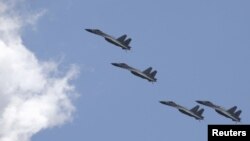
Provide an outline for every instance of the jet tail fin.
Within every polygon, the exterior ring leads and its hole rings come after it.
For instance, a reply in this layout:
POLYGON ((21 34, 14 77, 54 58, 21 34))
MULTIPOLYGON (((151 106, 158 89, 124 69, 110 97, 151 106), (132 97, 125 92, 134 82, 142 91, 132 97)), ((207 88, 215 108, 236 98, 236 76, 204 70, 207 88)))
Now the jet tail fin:
POLYGON ((236 111, 237 107, 238 106, 234 106, 226 111, 230 112, 228 113, 234 113, 236 111))
POLYGON ((130 43, 132 39, 130 38, 128 38, 128 39, 124 41, 124 44, 128 46, 130 43))
POLYGON ((150 74, 152 78, 153 77, 154 78, 157 73, 156 69, 155 71, 154 71, 150 74))
POLYGON ((202 109, 198 110, 197 113, 198 115, 202 116, 202 115, 204 111, 203 107, 202 109))
POLYGON ((197 105, 191 109, 190 110, 190 111, 195 112, 197 112, 199 108, 199 106, 197 105))
POLYGON ((142 72, 145 74, 150 74, 150 73, 152 69, 152 67, 150 67, 146 69, 142 72))
POLYGON ((239 117, 242 111, 241 110, 237 110, 239 111, 235 112, 235 114, 238 118, 239 117))
POLYGON ((125 33, 124 35, 123 35, 116 39, 119 41, 122 42, 124 42, 124 41, 127 36, 125 33))

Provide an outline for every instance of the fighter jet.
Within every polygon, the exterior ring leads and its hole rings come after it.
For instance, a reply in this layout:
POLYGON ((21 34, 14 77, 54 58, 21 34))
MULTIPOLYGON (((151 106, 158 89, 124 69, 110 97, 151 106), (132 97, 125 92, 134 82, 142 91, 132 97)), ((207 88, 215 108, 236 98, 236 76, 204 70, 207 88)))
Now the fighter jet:
POLYGON ((202 107, 200 110, 198 105, 197 105, 191 109, 190 110, 184 107, 179 105, 172 101, 160 101, 160 103, 166 105, 171 106, 178 109, 180 112, 185 114, 196 119, 197 120, 203 120, 204 118, 202 115, 204 111, 204 110, 202 107))
POLYGON ((207 106, 214 109, 218 114, 219 112, 219 114, 231 119, 231 120, 236 122, 240 122, 241 118, 239 117, 242 111, 240 110, 236 111, 237 107, 238 106, 233 106, 232 108, 228 109, 228 110, 220 106, 216 105, 209 101, 203 101, 197 100, 196 102, 203 105, 207 106))
POLYGON ((113 37, 110 35, 109 35, 98 29, 84 29, 87 31, 91 33, 96 34, 100 36, 104 37, 104 39, 110 43, 111 43, 119 47, 120 47, 125 50, 129 50, 132 48, 129 45, 132 39, 130 38, 126 39, 127 35, 125 34, 121 36, 118 38, 113 37))
POLYGON ((129 70, 131 73, 137 76, 147 80, 150 82, 155 82, 158 80, 155 77, 155 76, 157 72, 156 70, 152 72, 150 71, 152 71, 152 67, 150 67, 143 71, 141 71, 130 66, 125 63, 110 63, 113 65, 117 67, 118 67, 129 70))

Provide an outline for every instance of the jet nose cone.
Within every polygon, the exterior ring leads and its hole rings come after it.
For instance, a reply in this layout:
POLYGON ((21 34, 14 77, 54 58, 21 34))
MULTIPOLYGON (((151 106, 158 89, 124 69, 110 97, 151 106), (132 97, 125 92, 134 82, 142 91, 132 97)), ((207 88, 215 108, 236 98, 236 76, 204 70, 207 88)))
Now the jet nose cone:
POLYGON ((91 32, 92 32, 92 29, 85 29, 86 31, 91 32))
POLYGON ((111 63, 112 65, 117 66, 119 65, 116 63, 111 63))
POLYGON ((159 103, 164 104, 168 104, 164 101, 159 101, 159 103))
POLYGON ((202 104, 203 104, 203 101, 197 100, 196 101, 197 103, 202 104))
POLYGON ((119 63, 111 63, 112 65, 117 67, 121 67, 119 63))

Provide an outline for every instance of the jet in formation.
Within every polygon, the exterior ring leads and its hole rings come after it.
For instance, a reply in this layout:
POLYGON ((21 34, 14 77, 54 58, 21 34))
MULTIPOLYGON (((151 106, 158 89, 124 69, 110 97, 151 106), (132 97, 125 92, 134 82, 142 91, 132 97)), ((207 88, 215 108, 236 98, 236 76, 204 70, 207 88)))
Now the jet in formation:
POLYGON ((147 80, 150 82, 155 82, 158 80, 155 77, 155 76, 157 72, 156 70, 152 71, 152 67, 150 67, 143 71, 141 71, 130 66, 125 63, 110 63, 113 65, 117 67, 118 67, 129 70, 131 73, 137 76, 147 80))
POLYGON ((209 101, 203 101, 197 100, 196 102, 203 105, 207 106, 214 109, 218 114, 219 112, 219 114, 231 119, 231 120, 236 122, 240 122, 241 118, 239 117, 242 111, 240 110, 236 111, 237 107, 238 106, 233 106, 232 108, 228 109, 226 109, 220 106, 216 105, 209 101))
POLYGON ((160 101, 160 103, 166 105, 171 106, 178 109, 180 112, 194 118, 197 120, 203 120, 204 118, 202 115, 204 111, 204 109, 203 108, 199 109, 199 105, 197 105, 191 109, 188 109, 184 107, 179 105, 172 101, 160 101))
POLYGON ((129 45, 132 39, 130 38, 126 39, 127 37, 127 35, 125 34, 121 36, 118 38, 113 37, 110 35, 109 35, 98 29, 84 29, 87 31, 91 33, 96 34, 100 36, 104 37, 104 39, 110 43, 111 43, 119 47, 120 47, 125 50, 129 50, 132 48, 129 45))

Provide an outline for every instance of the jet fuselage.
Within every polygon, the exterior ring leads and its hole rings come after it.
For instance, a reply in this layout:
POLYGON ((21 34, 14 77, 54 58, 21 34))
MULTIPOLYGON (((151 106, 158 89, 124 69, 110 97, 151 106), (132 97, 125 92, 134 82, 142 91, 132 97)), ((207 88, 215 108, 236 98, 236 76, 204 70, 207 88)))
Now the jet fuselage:
POLYGON ((207 101, 201 101, 197 100, 196 102, 203 105, 207 106, 213 109, 219 114, 225 117, 229 118, 234 121, 239 122, 240 122, 240 118, 235 116, 222 107, 219 106, 212 103, 213 102, 207 101))
POLYGON ((202 120, 204 117, 198 115, 190 111, 190 110, 183 107, 179 107, 178 110, 183 113, 192 117, 193 117, 198 120, 202 120))
POLYGON ((107 34, 100 30, 96 29, 86 29, 86 31, 87 31, 94 34, 104 37, 105 40, 108 41, 108 42, 120 47, 125 50, 129 50, 132 48, 128 45, 126 45, 118 40, 114 37, 110 36, 112 35, 107 34))
POLYGON ((105 36, 105 38, 104 36, 105 40, 115 45, 120 47, 125 50, 130 50, 131 47, 126 45, 125 45, 113 37, 109 36, 105 36))
POLYGON ((132 69, 134 70, 130 70, 131 73, 137 76, 147 80, 151 82, 156 82, 156 78, 152 78, 148 76, 140 71, 136 69, 132 69))
POLYGON ((233 121, 240 122, 240 118, 234 116, 230 113, 225 110, 226 109, 218 108, 214 108, 215 111, 221 115, 222 115, 233 120, 233 121))
POLYGON ((191 117, 193 117, 198 120, 202 120, 205 118, 203 116, 199 115, 198 115, 192 111, 186 108, 175 103, 171 101, 160 101, 160 103, 166 105, 176 108, 182 113, 187 115, 191 117))
POLYGON ((122 63, 110 63, 113 65, 117 67, 118 67, 129 70, 132 74, 139 77, 147 80, 151 82, 156 82, 157 79, 155 78, 153 78, 147 75, 141 71, 132 67, 127 65, 128 64, 122 63))

